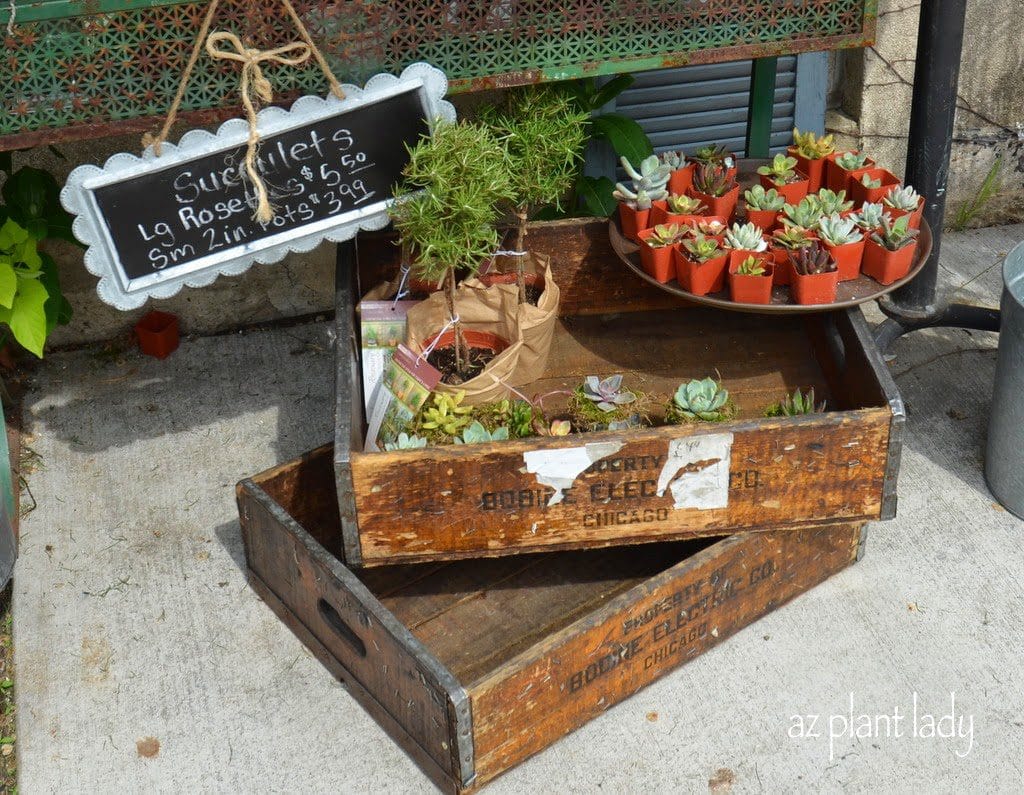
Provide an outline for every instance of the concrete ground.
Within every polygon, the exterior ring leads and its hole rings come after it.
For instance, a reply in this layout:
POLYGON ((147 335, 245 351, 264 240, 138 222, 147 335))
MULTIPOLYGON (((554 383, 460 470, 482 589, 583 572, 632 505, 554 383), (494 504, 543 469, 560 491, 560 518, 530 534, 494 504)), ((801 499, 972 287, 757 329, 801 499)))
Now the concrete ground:
MULTIPOLYGON (((332 350, 327 323, 185 341, 180 351, 162 363, 131 352, 112 357, 91 351, 53 354, 40 370, 25 406, 40 467, 29 479, 38 507, 24 520, 14 599, 20 792, 422 792, 430 786, 415 766, 247 587, 233 493, 234 482, 330 439, 332 424, 332 350)), ((997 338, 991 334, 936 329, 897 341, 893 368, 909 409, 897 520, 872 527, 865 560, 637 695, 495 782, 488 791, 632 792, 644 790, 961 791, 1018 790, 1023 779, 1024 682, 1021 678, 1024 524, 997 506, 983 484, 982 457, 997 338), (886 736, 884 720, 896 711, 905 716, 899 736, 886 736), (938 722, 939 736, 929 736, 927 714, 937 719, 952 712, 955 719, 938 722), (857 737, 841 731, 853 712, 857 737)), ((1000 258, 1024 233, 1018 225, 951 235, 945 238, 943 278, 966 300, 997 302, 1000 258)))

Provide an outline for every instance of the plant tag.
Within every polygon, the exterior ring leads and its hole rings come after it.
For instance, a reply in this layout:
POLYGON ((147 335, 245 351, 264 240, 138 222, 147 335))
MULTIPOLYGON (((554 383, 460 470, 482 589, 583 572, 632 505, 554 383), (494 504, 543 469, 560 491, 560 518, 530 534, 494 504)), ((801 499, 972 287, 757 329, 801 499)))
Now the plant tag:
POLYGON ((360 303, 359 310, 361 329, 361 356, 363 396, 365 409, 368 417, 377 395, 385 369, 391 360, 396 347, 405 338, 407 313, 418 301, 387 301, 364 301, 360 303))
POLYGON ((394 442, 426 401, 432 391, 441 380, 441 373, 424 359, 421 359, 403 344, 398 344, 383 373, 376 398, 371 408, 365 450, 370 451, 381 451, 388 442, 394 442))

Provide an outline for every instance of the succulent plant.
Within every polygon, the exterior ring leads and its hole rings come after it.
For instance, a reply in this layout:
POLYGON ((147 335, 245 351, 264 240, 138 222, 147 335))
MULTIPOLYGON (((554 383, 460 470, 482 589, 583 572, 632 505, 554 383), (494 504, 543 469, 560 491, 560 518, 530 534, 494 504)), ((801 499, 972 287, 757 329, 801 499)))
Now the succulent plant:
POLYGON ((860 183, 867 188, 874 189, 881 187, 881 178, 872 178, 869 174, 865 173, 861 178, 860 183))
POLYGON ((706 421, 715 422, 723 421, 733 414, 733 410, 728 391, 722 388, 721 383, 709 377, 700 380, 694 379, 678 387, 669 406, 668 416, 671 421, 680 422, 706 421))
POLYGON ((884 211, 884 205, 881 203, 864 203, 858 212, 851 216, 857 226, 863 230, 872 231, 878 228, 882 225, 884 218, 889 217, 884 211))
POLYGON ((725 162, 732 160, 732 156, 723 145, 710 144, 702 147, 692 154, 690 159, 697 163, 708 164, 719 163, 724 164, 728 167, 732 167, 732 162, 725 162))
POLYGON ((773 188, 766 189, 762 186, 758 184, 744 192, 744 197, 747 207, 751 209, 769 211, 781 211, 786 203, 784 198, 773 188))
POLYGON ((780 153, 775 155, 770 164, 758 167, 756 172, 763 176, 769 177, 775 184, 780 186, 799 181, 800 178, 796 171, 797 159, 780 153))
POLYGON ((765 275, 767 272, 764 267, 763 260, 752 255, 749 255, 738 265, 736 273, 740 275, 757 276, 765 275))
POLYGON ((719 197, 723 196, 735 187, 735 179, 728 176, 728 167, 721 163, 709 163, 697 165, 693 178, 693 189, 708 196, 719 197))
POLYGON ((806 246, 815 240, 810 231, 801 227, 792 226, 777 230, 772 234, 774 246, 781 247, 792 251, 806 246))
POLYGON ((822 215, 821 203, 815 195, 808 195, 795 205, 787 203, 783 209, 782 219, 783 226, 796 226, 808 229, 815 228, 822 215))
POLYGON ((601 380, 596 376, 587 376, 583 385, 583 395, 595 404, 599 410, 606 412, 616 411, 617 407, 635 402, 637 397, 633 392, 621 389, 623 377, 620 373, 601 380))
POLYGON ((662 224, 654 226, 652 232, 644 241, 650 248, 661 248, 673 245, 681 239, 685 233, 685 229, 681 224, 662 224))
POLYGON ((909 185, 907 185, 893 189, 883 199, 883 204, 888 207, 906 212, 912 212, 916 210, 920 201, 921 197, 913 187, 909 185))
POLYGON ((682 244, 688 258, 693 262, 702 263, 721 255, 722 253, 717 240, 713 238, 706 237, 698 232, 694 237, 684 240, 682 244))
POLYGON ((403 450, 424 448, 427 444, 427 440, 414 434, 410 435, 402 431, 394 442, 386 442, 383 448, 387 451, 403 450))
POLYGON ((668 195, 666 187, 671 171, 669 167, 661 163, 657 155, 652 155, 641 161, 639 170, 635 169, 625 156, 619 158, 623 168, 632 181, 632 188, 627 188, 622 182, 616 185, 612 195, 618 200, 630 204, 638 209, 648 209, 651 202, 666 199, 668 195), (646 208, 640 205, 641 200, 648 204, 646 208))
POLYGON ((844 153, 835 159, 835 163, 844 170, 856 170, 864 167, 868 158, 866 154, 852 151, 844 153))
POLYGON ((732 249, 760 252, 767 250, 768 244, 764 239, 763 230, 759 227, 752 223, 740 224, 735 222, 725 234, 725 244, 732 249))
POLYGON ((782 400, 768 408, 765 412, 765 417, 794 416, 825 412, 826 405, 824 401, 816 405, 814 388, 810 387, 805 394, 798 388, 790 395, 785 396, 782 400))
POLYGON ((829 253, 818 241, 814 240, 807 245, 789 252, 789 256, 796 273, 804 276, 828 273, 837 270, 837 265, 829 253))
POLYGON ((716 219, 703 219, 695 222, 690 228, 690 233, 694 236, 701 234, 708 236, 713 236, 723 234, 726 228, 726 224, 716 219))
POLYGON ((415 430, 427 432, 428 438, 435 438, 456 437, 471 421, 472 407, 463 405, 464 392, 460 391, 453 395, 438 392, 432 393, 430 401, 422 408, 415 430))
POLYGON ((685 164, 685 157, 681 151, 673 150, 668 150, 660 154, 660 159, 662 164, 669 167, 673 171, 680 169, 685 164))
POLYGON ((863 239, 863 235, 859 230, 853 218, 844 218, 836 212, 822 218, 819 223, 819 237, 832 246, 839 246, 851 243, 855 243, 863 239))
POLYGON ((667 201, 668 211, 673 214, 694 215, 700 214, 707 211, 706 206, 697 198, 686 195, 670 195, 667 201))
POLYGON ((817 192, 816 196, 822 215, 830 215, 836 213, 842 213, 851 209, 855 203, 851 200, 846 200, 846 191, 842 190, 834 192, 824 187, 817 192))
POLYGON ((831 154, 835 151, 833 134, 818 136, 810 131, 802 133, 794 127, 793 133, 794 145, 801 156, 813 160, 821 159, 831 154))
POLYGON ((567 436, 571 431, 571 422, 568 420, 563 419, 551 421, 548 431, 548 435, 553 436, 567 436))
POLYGON ((472 419, 480 421, 487 429, 491 430, 503 426, 507 428, 510 438, 522 438, 535 435, 535 423, 538 418, 542 419, 542 415, 532 404, 524 400, 503 399, 496 402, 474 407, 472 411, 472 419))
POLYGON ((453 439, 455 444, 469 444, 507 440, 509 437, 509 432, 507 427, 501 426, 491 431, 478 421, 474 420, 464 429, 461 436, 457 436, 453 439))
POLYGON ((903 215, 894 221, 888 216, 884 216, 880 230, 871 233, 870 239, 879 245, 891 251, 896 251, 906 246, 914 243, 920 230, 909 228, 910 215, 903 215))

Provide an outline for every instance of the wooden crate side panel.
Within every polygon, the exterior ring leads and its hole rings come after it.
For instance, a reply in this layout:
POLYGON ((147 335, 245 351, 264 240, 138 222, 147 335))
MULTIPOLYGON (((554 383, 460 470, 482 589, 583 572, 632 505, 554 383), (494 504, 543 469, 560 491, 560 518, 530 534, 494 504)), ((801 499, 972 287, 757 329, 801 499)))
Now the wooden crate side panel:
POLYGON ((625 594, 469 687, 473 708, 477 782, 484 783, 588 721, 677 666, 687 662, 760 617, 854 562, 861 538, 859 524, 826 528, 732 536, 625 594))
POLYGON ((387 454, 352 454, 364 565, 474 555, 498 555, 521 551, 707 536, 792 525, 878 518, 891 418, 887 407, 782 420, 648 429, 624 434, 606 433, 565 440, 528 440, 387 454))
POLYGON ((399 625, 358 580, 250 481, 239 485, 239 506, 248 567, 345 669, 346 678, 358 682, 446 774, 465 784, 472 779, 472 756, 468 704, 464 690, 403 626, 399 625), (453 713, 453 707, 461 713, 459 721, 453 713), (465 732, 461 742, 456 739, 459 732, 465 732))

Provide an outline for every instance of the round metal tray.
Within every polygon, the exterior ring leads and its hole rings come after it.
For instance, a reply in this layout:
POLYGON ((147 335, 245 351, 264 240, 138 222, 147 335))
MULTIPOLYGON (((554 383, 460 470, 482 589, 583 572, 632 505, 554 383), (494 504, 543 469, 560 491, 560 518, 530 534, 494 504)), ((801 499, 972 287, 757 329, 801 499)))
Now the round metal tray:
MULTIPOLYGON (((840 282, 835 302, 828 304, 802 305, 790 302, 789 287, 773 287, 771 304, 753 304, 733 302, 730 298, 728 288, 719 292, 702 296, 697 296, 687 291, 675 280, 662 284, 645 272, 640 264, 639 245, 623 236, 616 212, 609 221, 609 234, 612 248, 627 267, 643 279, 658 288, 696 303, 712 306, 731 311, 759 314, 807 314, 851 307, 879 298, 912 280, 922 268, 930 255, 932 247, 932 235, 926 220, 922 219, 914 259, 910 270, 905 277, 889 285, 882 285, 870 277, 862 275, 854 280, 840 282)), ((743 187, 749 187, 750 179, 749 171, 745 172, 754 161, 740 160, 740 182, 743 187)))

